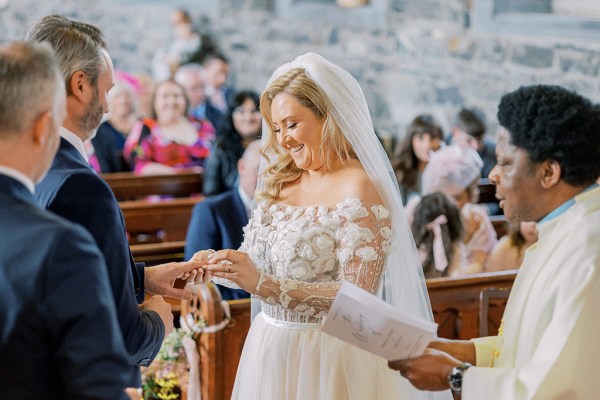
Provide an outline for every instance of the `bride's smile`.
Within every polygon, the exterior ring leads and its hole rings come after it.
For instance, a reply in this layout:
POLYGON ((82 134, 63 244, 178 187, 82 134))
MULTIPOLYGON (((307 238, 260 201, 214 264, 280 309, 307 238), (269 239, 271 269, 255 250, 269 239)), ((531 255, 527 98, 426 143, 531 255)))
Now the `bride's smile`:
POLYGON ((277 137, 279 144, 292 156, 297 167, 306 170, 316 170, 322 167, 323 163, 321 159, 321 139, 323 127, 323 119, 316 115, 315 112, 299 103, 294 97, 284 93, 279 93, 273 100, 271 107, 271 115, 273 123, 273 130, 277 137))

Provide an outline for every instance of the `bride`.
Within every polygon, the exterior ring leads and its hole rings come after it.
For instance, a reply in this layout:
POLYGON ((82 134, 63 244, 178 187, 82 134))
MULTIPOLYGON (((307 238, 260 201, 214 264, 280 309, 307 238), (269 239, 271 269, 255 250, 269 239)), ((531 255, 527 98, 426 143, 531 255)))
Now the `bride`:
POLYGON ((263 160, 257 197, 258 203, 245 230, 245 240, 239 250, 201 251, 193 258, 209 260, 206 270, 213 280, 242 288, 263 302, 262 311, 253 321, 242 353, 232 397, 236 399, 418 399, 449 398, 449 393, 419 392, 397 373, 389 369, 385 360, 321 332, 320 327, 344 279, 382 297, 394 306, 419 317, 432 320, 431 310, 417 253, 404 214, 396 181, 388 159, 375 134, 364 96, 356 80, 346 71, 313 53, 308 53, 277 69, 261 96, 260 109, 264 119, 262 144, 263 160))

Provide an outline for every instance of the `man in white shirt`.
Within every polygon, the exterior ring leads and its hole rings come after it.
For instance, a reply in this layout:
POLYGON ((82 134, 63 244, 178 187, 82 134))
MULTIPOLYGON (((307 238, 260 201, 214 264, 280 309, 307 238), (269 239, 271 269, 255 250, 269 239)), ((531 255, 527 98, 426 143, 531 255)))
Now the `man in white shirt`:
POLYGON ((435 340, 421 357, 389 362, 390 367, 396 369, 416 387, 425 390, 443 390, 449 387, 465 399, 596 399, 600 394, 597 366, 600 356, 600 320, 596 317, 600 304, 600 189, 596 182, 600 174, 600 107, 575 93, 556 86, 537 85, 521 88, 504 96, 499 104, 498 119, 504 129, 498 137, 496 152, 498 162, 488 176, 497 188, 497 195, 508 221, 538 221, 539 241, 528 249, 510 295, 498 336, 463 341, 435 340))

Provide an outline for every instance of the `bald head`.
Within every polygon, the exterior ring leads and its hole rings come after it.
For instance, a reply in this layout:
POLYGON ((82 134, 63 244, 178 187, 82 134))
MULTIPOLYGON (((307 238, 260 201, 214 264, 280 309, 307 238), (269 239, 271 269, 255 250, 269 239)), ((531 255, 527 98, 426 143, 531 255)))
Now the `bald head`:
POLYGON ((193 109, 205 102, 206 98, 205 93, 205 88, 204 71, 202 66, 198 64, 185 64, 178 69, 175 74, 175 81, 181 85, 185 90, 187 96, 190 103, 190 107, 193 109))
POLYGON ((239 185, 244 192, 249 198, 253 198, 254 192, 256 190, 260 160, 260 140, 255 140, 249 144, 238 163, 239 185))

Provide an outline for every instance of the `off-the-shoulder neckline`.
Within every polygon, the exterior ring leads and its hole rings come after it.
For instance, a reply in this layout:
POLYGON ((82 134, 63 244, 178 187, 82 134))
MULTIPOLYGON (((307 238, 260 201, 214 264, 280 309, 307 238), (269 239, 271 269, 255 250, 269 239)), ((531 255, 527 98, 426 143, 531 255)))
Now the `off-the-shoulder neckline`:
POLYGON ((294 205, 280 201, 266 202, 269 207, 274 205, 279 206, 284 208, 303 209, 318 208, 333 209, 337 209, 341 205, 345 203, 350 203, 357 202, 364 206, 380 206, 386 208, 384 204, 366 201, 364 201, 358 198, 350 198, 339 201, 338 203, 327 204, 297 205, 294 205))

